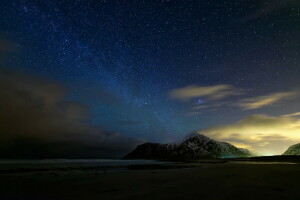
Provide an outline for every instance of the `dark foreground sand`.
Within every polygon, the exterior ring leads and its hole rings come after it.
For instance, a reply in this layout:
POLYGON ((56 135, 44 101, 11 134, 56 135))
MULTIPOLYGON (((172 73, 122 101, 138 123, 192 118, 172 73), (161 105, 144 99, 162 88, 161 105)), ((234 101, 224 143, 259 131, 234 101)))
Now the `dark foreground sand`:
POLYGON ((230 163, 219 163, 211 164, 207 163, 197 164, 192 164, 193 168, 149 170, 109 171, 105 172, 100 170, 73 170, 26 172, 9 173, 3 172, 0 175, 0 199, 84 199, 97 199, 101 200, 112 199, 148 200, 163 199, 230 199, 270 199, 274 200, 279 199, 300 199, 300 164, 242 164, 228 162, 230 163))

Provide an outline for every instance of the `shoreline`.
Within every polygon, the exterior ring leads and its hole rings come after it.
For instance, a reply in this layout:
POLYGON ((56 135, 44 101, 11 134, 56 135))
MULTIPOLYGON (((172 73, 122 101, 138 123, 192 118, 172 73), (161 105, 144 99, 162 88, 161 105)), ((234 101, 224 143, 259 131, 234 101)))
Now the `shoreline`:
POLYGON ((159 166, 134 166, 132 170, 110 171, 95 170, 91 168, 74 169, 70 169, 59 171, 38 171, 18 173, 0 173, 0 199, 6 200, 23 199, 47 199, 56 200, 65 199, 69 200, 86 199, 116 200, 161 199, 242 199, 270 199, 274 200, 281 199, 300 199, 300 168, 298 164, 292 165, 282 163, 270 164, 261 164, 235 163, 230 161, 225 163, 206 163, 162 164, 167 167, 163 169, 159 166), (177 166, 186 166, 182 168, 171 168, 170 165, 177 166))
MULTIPOLYGON (((198 168, 204 165, 218 165, 227 164, 234 165, 238 164, 245 165, 254 165, 252 164, 262 165, 266 164, 271 165, 300 164, 300 156, 289 156, 284 158, 276 156, 278 157, 262 157, 240 158, 236 158, 201 160, 170 161, 159 161, 149 160, 148 164, 135 162, 139 160, 132 160, 133 163, 128 164, 102 165, 97 159, 94 163, 91 159, 86 162, 83 160, 78 161, 64 159, 64 162, 55 162, 55 160, 47 160, 48 162, 28 162, 16 162, 0 163, 0 175, 5 174, 36 173, 61 172, 80 171, 85 172, 89 171, 96 172, 106 172, 110 171, 114 172, 119 171, 150 170, 168 170, 173 169, 198 168)), ((117 161, 129 161, 127 160, 114 160, 117 164, 117 161)))

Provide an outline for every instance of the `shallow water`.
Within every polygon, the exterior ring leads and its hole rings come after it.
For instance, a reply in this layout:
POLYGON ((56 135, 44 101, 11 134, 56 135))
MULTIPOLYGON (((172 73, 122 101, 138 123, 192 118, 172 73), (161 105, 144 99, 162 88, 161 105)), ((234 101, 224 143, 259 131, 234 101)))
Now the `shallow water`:
POLYGON ((28 169, 53 168, 69 168, 92 167, 124 167, 132 165, 145 165, 162 164, 166 164, 171 162, 163 162, 152 160, 130 160, 108 159, 46 159, 44 160, 0 160, 0 170, 13 169, 19 169, 21 168, 28 169))
POLYGON ((30 164, 40 164, 47 163, 45 164, 58 163, 94 163, 98 165, 115 165, 120 166, 118 165, 138 164, 158 164, 165 163, 167 162, 163 162, 154 160, 131 160, 113 159, 43 159, 39 160, 0 160, 0 165, 3 164, 30 164))
POLYGON ((231 163, 236 164, 265 164, 263 165, 267 164, 271 165, 274 164, 278 165, 279 164, 298 164, 300 163, 286 162, 272 162, 256 161, 231 161, 231 163))

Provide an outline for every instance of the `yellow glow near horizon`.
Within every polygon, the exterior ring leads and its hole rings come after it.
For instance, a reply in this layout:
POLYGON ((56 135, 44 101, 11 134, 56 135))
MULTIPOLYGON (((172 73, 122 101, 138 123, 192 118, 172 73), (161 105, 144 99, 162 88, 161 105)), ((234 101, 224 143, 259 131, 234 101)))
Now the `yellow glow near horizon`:
POLYGON ((211 127, 197 132, 220 141, 228 142, 238 147, 242 148, 246 148, 255 152, 261 155, 279 155, 283 153, 290 146, 300 142, 300 119, 293 117, 291 117, 295 115, 292 114, 283 116, 276 117, 272 117, 264 115, 253 115, 245 118, 235 123, 227 125, 211 127))

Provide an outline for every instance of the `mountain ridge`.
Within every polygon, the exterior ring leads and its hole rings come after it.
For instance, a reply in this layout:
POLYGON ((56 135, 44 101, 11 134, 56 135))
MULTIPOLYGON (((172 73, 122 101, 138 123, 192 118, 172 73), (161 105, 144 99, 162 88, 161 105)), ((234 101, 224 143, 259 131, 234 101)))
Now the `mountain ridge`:
POLYGON ((152 143, 146 143, 139 145, 131 152, 124 157, 124 159, 151 159, 174 160, 200 159, 205 158, 223 158, 246 157, 251 157, 252 155, 248 151, 242 150, 228 143, 224 142, 220 142, 198 133, 190 134, 190 137, 179 143, 166 144, 152 143))
POLYGON ((292 145, 281 155, 300 155, 300 143, 292 145))

